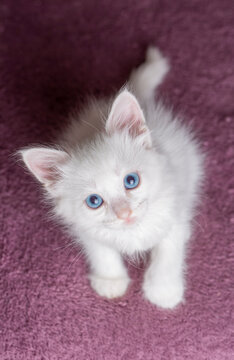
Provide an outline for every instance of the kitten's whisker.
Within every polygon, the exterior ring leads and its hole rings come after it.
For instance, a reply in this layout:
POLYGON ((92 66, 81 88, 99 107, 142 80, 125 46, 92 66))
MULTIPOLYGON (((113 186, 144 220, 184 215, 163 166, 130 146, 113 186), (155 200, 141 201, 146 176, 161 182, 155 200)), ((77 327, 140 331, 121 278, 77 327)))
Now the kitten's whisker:
POLYGON ((126 260, 128 264, 137 269, 142 270, 143 270, 143 268, 139 266, 137 266, 138 261, 139 263, 139 258, 136 259, 132 258, 132 259, 128 257, 127 256, 126 260))
POLYGON ((82 255, 82 252, 81 249, 75 257, 70 264, 68 268, 68 271, 70 271, 72 266, 74 265, 74 263, 78 261, 82 255))
MULTIPOLYGON (((205 228, 207 224, 205 221, 205 224, 201 224, 198 220, 194 219, 193 218, 192 223, 193 223, 204 233, 205 232, 205 228)), ((206 217, 201 218, 204 220, 205 218, 206 217)))
POLYGON ((53 249, 54 251, 61 250, 61 249, 64 250, 70 247, 74 246, 75 245, 71 242, 68 243, 64 245, 53 249))

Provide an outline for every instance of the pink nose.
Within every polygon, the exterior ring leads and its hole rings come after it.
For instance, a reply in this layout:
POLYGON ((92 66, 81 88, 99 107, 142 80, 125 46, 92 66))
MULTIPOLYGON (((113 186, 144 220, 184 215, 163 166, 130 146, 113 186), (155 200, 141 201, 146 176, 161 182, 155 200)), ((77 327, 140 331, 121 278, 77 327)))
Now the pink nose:
POLYGON ((129 218, 130 218, 130 217, 132 213, 131 209, 129 208, 121 208, 116 211, 114 212, 116 212, 116 216, 120 219, 125 220, 129 218))

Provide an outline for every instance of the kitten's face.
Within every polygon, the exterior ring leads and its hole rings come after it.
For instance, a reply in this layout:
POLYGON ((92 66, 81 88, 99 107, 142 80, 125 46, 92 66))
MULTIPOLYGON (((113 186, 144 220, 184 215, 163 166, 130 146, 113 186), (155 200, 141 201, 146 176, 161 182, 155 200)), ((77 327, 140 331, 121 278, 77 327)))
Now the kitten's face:
POLYGON ((77 220, 82 228, 88 231, 92 225, 92 231, 96 231, 105 229, 126 231, 131 228, 137 227, 147 215, 147 210, 153 203, 161 186, 161 158, 152 150, 143 149, 136 143, 129 138, 124 145, 124 150, 120 151, 122 145, 121 136, 116 136, 115 139, 103 139, 99 147, 95 145, 95 152, 90 152, 85 151, 83 160, 75 160, 73 166, 68 171, 70 173, 64 186, 72 190, 69 195, 72 202, 76 197, 75 211, 77 215, 77 220))

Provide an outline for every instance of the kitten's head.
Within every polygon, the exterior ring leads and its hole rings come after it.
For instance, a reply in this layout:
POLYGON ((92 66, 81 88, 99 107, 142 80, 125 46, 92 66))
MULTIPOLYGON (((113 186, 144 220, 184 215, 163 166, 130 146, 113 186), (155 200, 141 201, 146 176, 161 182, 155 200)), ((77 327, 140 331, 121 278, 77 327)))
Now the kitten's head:
POLYGON ((130 254, 136 251, 146 250, 154 245, 157 235, 161 236, 167 229, 171 213, 171 183, 167 171, 167 165, 163 156, 157 153, 152 145, 151 135, 145 121, 143 113, 135 97, 125 89, 115 100, 105 126, 105 131, 97 136, 93 141, 69 153, 59 150, 47 148, 31 148, 21 151, 23 159, 28 168, 45 187, 47 191, 54 200, 56 213, 80 232, 82 241, 101 241, 130 254))

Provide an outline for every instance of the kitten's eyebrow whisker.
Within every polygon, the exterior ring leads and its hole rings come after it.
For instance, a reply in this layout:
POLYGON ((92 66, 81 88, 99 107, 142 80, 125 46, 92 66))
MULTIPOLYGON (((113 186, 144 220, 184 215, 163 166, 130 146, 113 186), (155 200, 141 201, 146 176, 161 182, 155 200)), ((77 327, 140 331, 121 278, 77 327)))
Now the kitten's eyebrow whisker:
POLYGON ((101 109, 99 109, 99 113, 101 118, 101 120, 104 124, 106 121, 106 117, 101 109))
POLYGON ((92 124, 83 119, 80 121, 82 122, 93 128, 94 128, 99 134, 100 130, 92 124))

